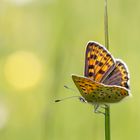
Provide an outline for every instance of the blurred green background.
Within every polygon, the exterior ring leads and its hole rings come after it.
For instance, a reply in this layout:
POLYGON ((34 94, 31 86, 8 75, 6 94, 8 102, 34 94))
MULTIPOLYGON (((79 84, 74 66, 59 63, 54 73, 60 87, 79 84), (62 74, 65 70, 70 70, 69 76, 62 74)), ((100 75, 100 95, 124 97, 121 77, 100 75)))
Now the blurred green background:
MULTIPOLYGON (((75 93, 63 88, 63 85, 67 85, 77 90, 71 79, 71 74, 83 75, 84 67, 84 62, 85 46, 90 39, 104 44, 104 23, 103 19, 104 11, 104 0, 73 0, 69 1, 65 0, 1 0, 0 3, 0 140, 86 140, 104 140, 104 119, 102 115, 93 114, 93 107, 90 105, 81 103, 77 99, 69 100, 56 104, 53 100, 77 94, 75 93)), ((140 139, 140 111, 139 113, 140 99, 139 88, 140 66, 139 62, 140 58, 140 7, 139 9, 140 1, 125 0, 109 1, 108 5, 109 21, 110 51, 114 56, 114 57, 123 59, 127 64, 129 68, 131 77, 131 92, 134 97, 120 103, 111 105, 111 134, 113 140, 136 140, 140 139)))

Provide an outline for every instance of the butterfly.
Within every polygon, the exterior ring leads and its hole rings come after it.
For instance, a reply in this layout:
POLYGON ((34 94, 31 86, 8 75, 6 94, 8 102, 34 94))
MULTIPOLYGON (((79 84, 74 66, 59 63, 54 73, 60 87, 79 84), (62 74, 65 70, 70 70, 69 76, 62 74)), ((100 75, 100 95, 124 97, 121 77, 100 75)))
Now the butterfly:
POLYGON ((72 75, 72 78, 82 97, 81 99, 89 103, 93 104, 95 108, 95 112, 99 112, 97 110, 99 106, 99 105, 103 104, 104 105, 112 103, 116 103, 128 96, 130 96, 129 78, 129 74, 128 69, 126 65, 123 61, 119 59, 115 59, 107 49, 102 45, 96 42, 89 42, 87 45, 86 49, 85 60, 85 67, 84 76, 82 76, 72 75))

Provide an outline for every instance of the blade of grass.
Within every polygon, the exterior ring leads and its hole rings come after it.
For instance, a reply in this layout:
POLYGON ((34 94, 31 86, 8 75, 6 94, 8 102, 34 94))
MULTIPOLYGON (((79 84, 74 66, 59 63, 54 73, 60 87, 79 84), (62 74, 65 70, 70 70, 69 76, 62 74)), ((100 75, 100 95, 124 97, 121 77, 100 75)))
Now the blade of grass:
POLYGON ((107 0, 105 0, 104 11, 104 26, 105 40, 105 46, 109 51, 109 39, 108 26, 108 17, 107 4, 107 0))
POLYGON ((105 140, 111 140, 110 133, 110 107, 108 106, 106 106, 105 111, 105 140))
MULTIPOLYGON (((104 3, 105 3, 104 8, 105 12, 104 10, 104 26, 105 40, 105 46, 109 51, 109 40, 108 25, 108 17, 107 4, 107 0, 105 0, 104 3)), ((105 140, 111 140, 110 133, 110 107, 107 105, 106 104, 105 111, 105 140)))

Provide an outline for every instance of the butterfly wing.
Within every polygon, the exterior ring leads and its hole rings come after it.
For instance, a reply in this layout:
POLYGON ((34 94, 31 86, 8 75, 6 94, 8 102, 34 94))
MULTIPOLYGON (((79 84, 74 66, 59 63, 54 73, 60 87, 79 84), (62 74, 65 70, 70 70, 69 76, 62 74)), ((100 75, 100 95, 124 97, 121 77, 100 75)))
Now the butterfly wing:
POLYGON ((93 80, 97 82, 101 82, 106 78, 108 74, 110 74, 113 69, 114 69, 115 65, 115 61, 113 57, 111 55, 106 48, 98 43, 94 42, 89 42, 87 45, 86 51, 85 62, 85 69, 84 76, 87 77, 88 77, 93 80))
POLYGON ((81 94, 85 99, 87 102, 96 103, 113 103, 118 102, 124 98, 124 97, 129 96, 128 83, 129 78, 127 68, 124 63, 119 60, 115 60, 111 54, 107 51, 105 47, 95 42, 89 42, 86 49, 85 66, 85 74, 84 72, 85 77, 75 76, 77 75, 72 75, 72 78, 74 82, 81 94))
POLYGON ((94 103, 113 103, 118 102, 124 98, 125 97, 129 95, 128 90, 126 90, 126 89, 122 87, 114 86, 105 85, 101 83, 96 82, 86 77, 82 77, 74 75, 72 75, 72 78, 75 84, 83 97, 84 97, 87 102, 94 103))
POLYGON ((109 85, 116 85, 124 87, 127 89, 129 89, 129 74, 128 69, 126 65, 122 60, 116 59, 116 65, 114 69, 106 78, 103 82, 104 84, 109 85))

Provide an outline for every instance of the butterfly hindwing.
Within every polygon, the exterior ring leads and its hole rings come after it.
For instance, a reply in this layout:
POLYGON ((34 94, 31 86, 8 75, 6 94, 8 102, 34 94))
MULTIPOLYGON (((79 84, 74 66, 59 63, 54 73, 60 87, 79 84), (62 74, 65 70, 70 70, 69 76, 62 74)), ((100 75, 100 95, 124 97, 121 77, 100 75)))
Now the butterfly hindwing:
POLYGON ((89 77, 91 79, 96 81, 97 82, 102 82, 113 69, 114 69, 115 65, 115 61, 113 57, 111 55, 106 49, 105 47, 95 42, 89 42, 86 49, 85 64, 85 74, 84 72, 85 77, 89 77))
POLYGON ((126 65, 122 60, 116 59, 116 65, 114 69, 107 77, 104 81, 103 83, 107 85, 116 85, 124 87, 127 89, 129 89, 129 73, 126 65))
POLYGON ((113 103, 117 102, 121 100, 125 97, 129 95, 128 90, 126 90, 126 89, 122 87, 114 86, 105 85, 101 83, 96 82, 86 77, 82 77, 74 75, 72 75, 72 78, 74 82, 81 94, 88 102, 95 103, 113 103))

